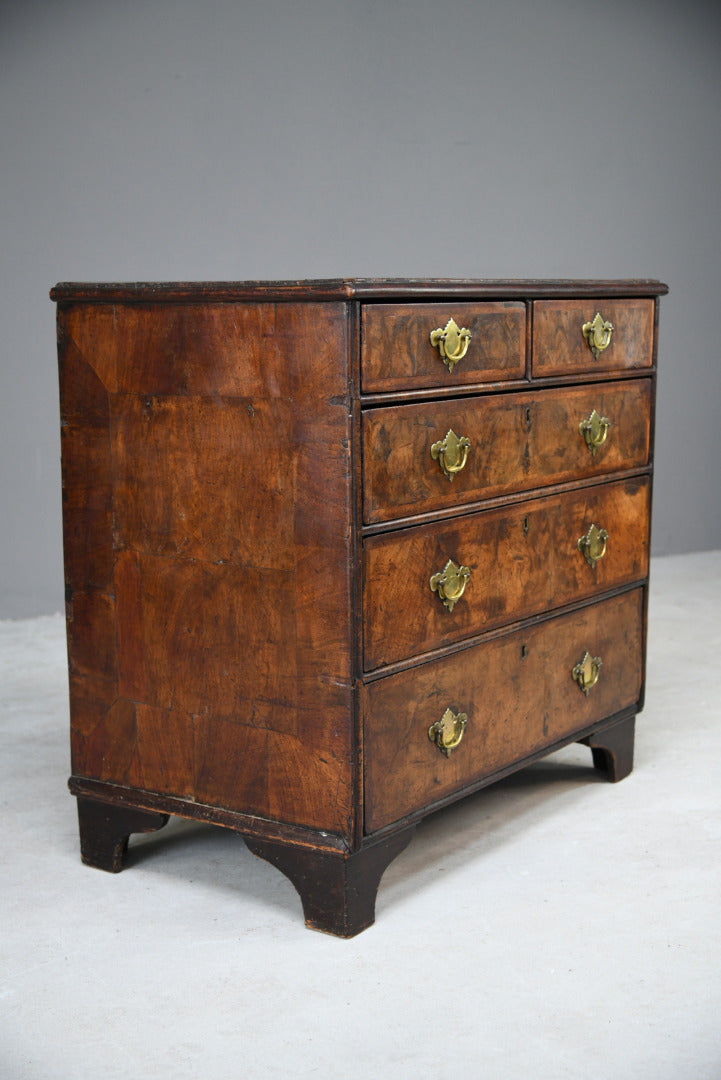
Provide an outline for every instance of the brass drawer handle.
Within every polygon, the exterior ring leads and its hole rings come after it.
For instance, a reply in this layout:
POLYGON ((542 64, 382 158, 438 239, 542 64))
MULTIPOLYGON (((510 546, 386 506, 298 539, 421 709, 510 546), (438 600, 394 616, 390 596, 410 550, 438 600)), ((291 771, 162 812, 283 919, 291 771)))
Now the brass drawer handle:
POLYGON ((599 657, 593 657, 586 651, 582 660, 574 666, 571 673, 573 678, 577 683, 582 692, 587 695, 592 687, 597 683, 602 665, 602 659, 599 657))
POLYGON ((465 328, 459 328, 452 316, 444 328, 438 328, 430 333, 430 340, 433 347, 438 348, 440 355, 451 373, 455 365, 466 355, 471 339, 471 332, 465 328))
POLYGON ((579 423, 579 433, 584 439, 588 448, 593 456, 598 448, 604 444, 606 440, 610 423, 608 418, 599 414, 594 408, 587 419, 583 420, 579 423))
POLYGON ((451 751, 459 745, 463 737, 467 723, 467 716, 464 712, 456 714, 448 707, 440 720, 431 725, 428 731, 428 737, 446 757, 450 756, 451 751))
POLYGON ((583 336, 587 342, 595 359, 598 360, 600 353, 604 351, 611 343, 611 338, 614 328, 612 324, 608 321, 604 320, 600 313, 597 313, 592 321, 587 323, 583 324, 582 329, 583 336))
POLYGON ((432 459, 437 461, 445 476, 452 482, 456 473, 460 472, 465 466, 471 446, 470 439, 466 436, 457 437, 451 428, 443 439, 432 444, 430 450, 432 459))
POLYGON ((594 569, 598 561, 602 559, 606 552, 609 534, 605 528, 599 529, 593 522, 586 534, 578 539, 577 544, 578 549, 584 556, 589 566, 594 569))
POLYGON ((471 572, 467 566, 459 566, 450 558, 442 571, 434 574, 430 577, 430 587, 432 591, 436 592, 449 612, 453 611, 454 606, 463 594, 471 572))

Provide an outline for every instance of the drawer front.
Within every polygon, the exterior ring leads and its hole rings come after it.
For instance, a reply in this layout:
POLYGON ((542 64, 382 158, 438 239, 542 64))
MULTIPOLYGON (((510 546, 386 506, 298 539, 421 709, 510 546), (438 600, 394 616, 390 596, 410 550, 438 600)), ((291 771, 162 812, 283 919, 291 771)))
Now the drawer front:
POLYGON ((652 363, 654 312, 654 302, 648 299, 606 300, 536 301, 533 306, 533 335, 532 368, 535 377, 650 367, 652 363))
POLYGON ((363 420, 364 518, 368 524, 443 509, 509 493, 646 465, 649 457, 651 380, 642 379, 578 387, 450 399, 428 403, 366 410, 363 420), (609 424, 592 430, 588 443, 580 427, 594 412, 609 424), (460 440, 448 450, 447 436, 460 440))
POLYGON ((518 302, 458 303, 450 302, 446 304, 365 305, 362 310, 361 383, 364 392, 387 392, 418 388, 432 388, 525 378, 526 332, 526 305, 518 302), (432 334, 437 338, 443 335, 452 318, 460 331, 467 331, 470 335, 456 338, 450 333, 435 346, 430 338, 432 334))
POLYGON ((488 629, 544 612, 648 576, 649 484, 647 476, 539 498, 446 521, 366 538, 363 551, 364 665, 368 671, 470 638, 488 629), (455 580, 448 560, 471 571, 460 598, 453 600, 463 586, 462 575, 455 580), (589 559, 579 549, 578 540, 589 537, 589 559), (589 533, 592 525, 608 534, 603 553, 603 537, 589 533))
MULTIPOLYGON (((626 708, 634 707, 640 698, 642 677, 643 588, 568 615, 552 618, 527 630, 519 631, 444 658, 371 683, 364 688, 365 828, 369 833, 443 799, 626 708), (468 718, 459 744, 446 755, 429 737, 429 729, 443 718, 447 708, 468 718), (597 681, 585 694, 571 673, 586 653, 602 661, 597 681)), ((450 725, 448 742, 462 729, 450 725)))

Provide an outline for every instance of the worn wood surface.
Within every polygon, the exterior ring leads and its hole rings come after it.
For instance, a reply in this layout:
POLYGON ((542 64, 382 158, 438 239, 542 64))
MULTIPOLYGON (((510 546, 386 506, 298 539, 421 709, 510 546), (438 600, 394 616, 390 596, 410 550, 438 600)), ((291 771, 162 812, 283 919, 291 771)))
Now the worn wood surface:
POLYGON ((324 279, 270 281, 140 282, 110 283, 60 282, 51 290, 50 295, 54 301, 79 300, 88 303, 124 302, 128 303, 163 302, 261 302, 294 301, 313 302, 356 298, 366 300, 444 300, 449 297, 468 300, 517 299, 540 297, 653 297, 667 294, 668 286, 655 279, 578 280, 574 279, 481 279, 336 278, 324 279))
POLYGON ((69 305, 59 310, 66 560, 74 773, 349 835, 352 826, 351 470, 345 305, 202 304, 69 305))
POLYGON ((468 638, 492 628, 644 579, 648 573, 649 485, 646 476, 572 491, 433 524, 368 538, 364 544, 364 657, 367 671, 468 638), (449 612, 429 586, 430 576, 443 570, 449 559, 470 569, 472 573, 462 596, 449 612), (577 547, 578 539, 586 534, 591 524, 609 531, 606 554, 592 570, 577 547))
POLYGON ((379 829, 453 793, 543 748, 554 744, 621 710, 634 706, 640 697, 643 662, 643 589, 639 589, 583 609, 368 684, 364 689, 365 815, 367 832, 379 829), (428 738, 428 730, 449 707, 468 716, 467 726, 460 745, 446 758, 428 738), (570 674, 586 652, 603 660, 600 678, 586 697, 570 674))
POLYGON ((532 369, 535 376, 544 376, 648 367, 652 364, 653 348, 654 302, 649 299, 623 299, 606 298, 590 300, 560 300, 535 301, 533 307, 533 352, 532 369), (593 320, 597 312, 614 326, 610 345, 595 359, 582 333, 582 325, 593 320))
POLYGON ((651 380, 646 379, 446 400, 439 402, 378 408, 365 411, 363 426, 364 470, 364 521, 371 523, 442 509, 571 480, 589 479, 619 470, 646 467, 649 457, 651 380), (444 438, 449 429, 472 442, 464 468, 450 482, 431 455, 431 445, 444 438), (594 410, 611 421, 606 441, 592 455, 579 430, 579 424, 594 410))
POLYGON ((526 305, 509 301, 483 304, 466 303, 383 305, 365 304, 362 309, 361 328, 361 382, 364 393, 414 388, 484 383, 523 378, 525 374, 526 326, 526 305), (450 370, 444 363, 437 348, 430 341, 431 332, 446 325, 452 316, 460 327, 471 331, 470 343, 464 357, 450 370))

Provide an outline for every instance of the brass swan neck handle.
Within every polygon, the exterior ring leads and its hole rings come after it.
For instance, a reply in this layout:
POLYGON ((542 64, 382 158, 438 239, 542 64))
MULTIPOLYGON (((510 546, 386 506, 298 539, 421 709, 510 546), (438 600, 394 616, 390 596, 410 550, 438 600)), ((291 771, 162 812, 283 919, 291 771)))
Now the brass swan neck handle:
POLYGON ((598 311, 593 320, 582 325, 582 334, 588 344, 595 359, 598 360, 600 355, 611 343, 611 338, 614 328, 612 324, 608 321, 604 319, 598 311))
POLYGON ((430 587, 432 591, 436 592, 449 612, 453 611, 454 606, 463 595, 471 573, 470 568, 466 566, 459 566, 450 558, 442 571, 433 574, 430 579, 430 587))
POLYGON ((433 347, 438 349, 440 356, 451 373, 455 365, 466 355, 471 339, 471 333, 468 329, 459 327, 451 316, 445 327, 433 330, 430 334, 430 340, 433 347))
POLYGON ((431 445, 430 452, 433 460, 437 460, 441 469, 448 480, 452 482, 456 474, 462 471, 466 464, 471 446, 470 439, 466 436, 457 436, 450 428, 445 437, 441 440, 435 442, 431 445))

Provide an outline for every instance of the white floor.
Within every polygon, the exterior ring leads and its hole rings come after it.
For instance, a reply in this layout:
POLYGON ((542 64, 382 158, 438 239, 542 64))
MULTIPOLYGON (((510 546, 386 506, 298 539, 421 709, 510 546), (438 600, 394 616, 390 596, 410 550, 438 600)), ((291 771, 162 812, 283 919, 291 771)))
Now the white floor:
POLYGON ((133 840, 126 871, 116 876, 83 867, 78 856, 74 801, 67 792, 68 757, 64 629, 60 616, 0 624, 0 694, 2 842, 0 860, 0 1080, 85 1080, 105 1078, 248 1080, 296 1077, 431 1080, 464 1077, 492 1080, 720 1080, 721 1068, 721 552, 656 560, 653 564, 647 702, 637 722, 636 765, 633 775, 617 786, 603 782, 592 772, 590 750, 576 745, 427 821, 382 879, 375 926, 349 942, 305 930, 299 900, 288 881, 228 831, 173 820, 162 832, 133 840))

